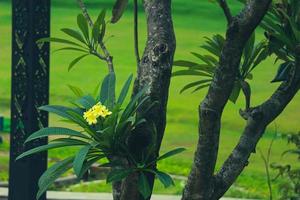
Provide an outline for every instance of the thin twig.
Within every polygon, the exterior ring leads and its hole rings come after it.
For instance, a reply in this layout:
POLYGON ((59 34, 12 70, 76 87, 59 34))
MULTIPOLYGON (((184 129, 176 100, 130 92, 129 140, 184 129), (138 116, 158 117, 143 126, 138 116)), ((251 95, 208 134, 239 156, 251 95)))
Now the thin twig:
POLYGON ((270 173, 269 171, 270 159, 272 147, 275 139, 276 139, 277 135, 277 125, 275 122, 275 133, 273 138, 272 139, 268 148, 267 154, 266 158, 265 156, 261 150, 262 149, 259 149, 261 157, 264 163, 265 167, 266 174, 267 178, 268 187, 269 191, 269 199, 272 200, 273 198, 272 186, 270 173))
POLYGON ((101 40, 100 42, 100 47, 102 50, 106 58, 106 61, 108 65, 109 71, 109 72, 113 73, 111 72, 114 72, 113 59, 113 58, 110 54, 105 45, 101 40))
MULTIPOLYGON (((104 57, 97 52, 95 52, 91 53, 101 59, 106 61, 108 66, 108 69, 110 73, 114 72, 113 59, 113 58, 110 54, 105 45, 102 41, 99 42, 100 47, 102 50, 104 54, 104 57)), ((86 19, 87 20, 90 27, 93 27, 93 22, 89 14, 88 13, 87 9, 83 1, 84 0, 77 0, 78 3, 80 8, 81 8, 83 14, 86 19)))
POLYGON ((86 7, 83 1, 84 0, 77 0, 78 3, 80 8, 81 8, 82 12, 84 16, 87 20, 89 24, 89 26, 93 27, 93 22, 89 15, 86 7))
POLYGON ((220 6, 223 10, 225 16, 227 20, 228 24, 232 21, 232 15, 229 7, 226 1, 227 0, 219 0, 219 4, 220 6))
POLYGON ((134 45, 136 60, 138 66, 140 62, 139 48, 138 41, 138 1, 136 0, 134 0, 134 45))

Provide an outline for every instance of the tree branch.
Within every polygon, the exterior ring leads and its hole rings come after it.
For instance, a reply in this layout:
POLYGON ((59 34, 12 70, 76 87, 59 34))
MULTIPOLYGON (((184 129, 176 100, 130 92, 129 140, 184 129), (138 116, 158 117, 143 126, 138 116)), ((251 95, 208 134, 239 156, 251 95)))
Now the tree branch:
POLYGON ((89 15, 86 7, 83 1, 84 0, 77 0, 78 4, 81 9, 84 16, 88 22, 88 23, 90 27, 93 27, 93 22, 89 15))
MULTIPOLYGON (((110 73, 114 72, 113 59, 113 58, 110 54, 102 40, 99 43, 100 47, 102 50, 105 56, 106 57, 104 57, 97 52, 91 53, 101 59, 106 61, 108 66, 108 69, 110 73)), ((87 21, 90 27, 94 27, 93 22, 91 18, 83 1, 84 0, 77 0, 78 4, 81 9, 83 14, 87 21)))
POLYGON ((138 66, 140 62, 139 48, 138 37, 138 0, 134 0, 134 45, 136 60, 138 66))
POLYGON ((216 69, 212 83, 206 96, 199 107, 199 137, 197 149, 195 154, 194 163, 185 188, 184 191, 182 200, 211 200, 218 199, 211 196, 214 192, 214 184, 213 177, 218 153, 221 118, 223 110, 229 98, 233 88, 237 73, 239 69, 240 61, 244 47, 251 35, 260 22, 267 11, 272 0, 250 0, 238 16, 232 18, 226 34, 226 41, 221 54, 219 67, 216 69))
POLYGON ((226 0, 219 0, 219 4, 220 6, 223 10, 225 16, 227 20, 228 24, 230 24, 230 21, 231 23, 233 17, 232 16, 231 12, 226 0))
POLYGON ((239 141, 237 145, 228 158, 224 163, 220 171, 216 175, 216 187, 215 196, 219 196, 223 195, 236 179, 247 165, 251 153, 255 153, 256 146, 260 139, 263 135, 267 126, 281 113, 293 98, 300 89, 300 58, 297 58, 296 62, 296 66, 294 70, 292 77, 289 82, 282 83, 269 99, 259 106, 255 107, 252 111, 247 121, 247 124, 239 141))

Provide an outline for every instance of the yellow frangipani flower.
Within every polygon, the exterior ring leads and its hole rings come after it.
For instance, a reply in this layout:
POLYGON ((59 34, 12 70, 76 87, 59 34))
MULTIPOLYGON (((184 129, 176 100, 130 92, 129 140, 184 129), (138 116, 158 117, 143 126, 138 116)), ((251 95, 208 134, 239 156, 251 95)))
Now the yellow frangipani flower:
POLYGON ((101 116, 101 117, 105 118, 105 117, 110 115, 113 113, 110 111, 103 105, 99 102, 87 111, 86 112, 85 111, 83 116, 85 120, 90 124, 88 125, 96 124, 97 122, 97 118, 101 116))
POLYGON ((88 122, 89 125, 96 124, 97 122, 97 116, 91 111, 93 110, 89 110, 83 113, 85 114, 83 115, 84 119, 88 122))

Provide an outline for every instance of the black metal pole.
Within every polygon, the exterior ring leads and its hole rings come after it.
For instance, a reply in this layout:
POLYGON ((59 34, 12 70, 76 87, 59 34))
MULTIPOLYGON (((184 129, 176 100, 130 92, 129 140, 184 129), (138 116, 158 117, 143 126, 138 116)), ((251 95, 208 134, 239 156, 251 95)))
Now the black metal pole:
MULTIPOLYGON (((42 105, 48 104, 49 94, 49 44, 36 44, 37 39, 50 36, 50 0, 12 0, 12 84, 11 107, 11 135, 9 185, 9 200, 35 200, 38 187, 38 180, 42 173, 46 170, 47 164, 47 154, 44 153, 17 161, 14 160, 19 154, 33 147, 42 145, 47 143, 47 139, 38 140, 28 145, 24 145, 24 141, 30 134, 39 129, 48 125, 48 114, 40 111, 36 109, 42 105)), ((40 200, 46 200, 45 194, 40 200)))

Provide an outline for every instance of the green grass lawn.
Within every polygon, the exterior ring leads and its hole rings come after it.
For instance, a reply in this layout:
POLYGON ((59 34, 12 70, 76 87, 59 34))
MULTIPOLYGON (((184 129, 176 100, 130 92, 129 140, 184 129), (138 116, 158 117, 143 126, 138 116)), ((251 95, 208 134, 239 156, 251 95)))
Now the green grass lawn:
MULTIPOLYGON (((176 78, 171 81, 168 109, 168 123, 162 148, 162 152, 180 146, 187 147, 187 151, 177 157, 161 162, 158 167, 173 174, 187 175, 193 159, 193 154, 197 141, 197 107, 204 96, 205 92, 179 94, 180 89, 187 83, 197 78, 193 77, 176 78)), ((194 51, 200 51, 199 46, 204 40, 203 36, 211 36, 217 33, 223 34, 226 26, 221 10, 214 4, 208 1, 178 0, 173 0, 173 13, 177 42, 177 47, 175 59, 194 59, 189 52, 194 51)), ((78 85, 90 93, 107 72, 105 64, 92 57, 86 58, 70 72, 67 72, 67 66, 74 56, 73 52, 63 53, 53 53, 51 59, 50 92, 50 104, 67 104, 72 99, 72 95, 66 84, 78 85)), ((128 11, 117 25, 108 25, 108 38, 107 45, 113 56, 119 85, 132 73, 135 73, 136 69, 133 46, 132 12, 128 11)), ((10 72, 11 16, 11 7, 9 1, 0 1, 0 8, 0 86, 0 113, 9 118, 10 90, 10 72)), ((250 163, 235 184, 227 194, 229 196, 239 196, 257 198, 267 198, 267 187, 263 163, 259 153, 251 157, 250 163)), ((243 129, 245 122, 238 114, 238 109, 244 107, 243 97, 235 105, 229 102, 225 110, 222 122, 223 127, 222 131, 218 167, 219 167, 235 145, 243 129)), ((251 82, 252 90, 252 105, 261 104, 276 88, 278 84, 270 84, 277 70, 273 59, 269 59, 256 69, 254 73, 254 78, 251 82)), ((80 11, 72 1, 66 1, 52 0, 53 5, 52 12, 51 32, 52 36, 61 36, 60 28, 76 26, 76 16, 80 11)), ((285 133, 299 131, 299 114, 300 98, 299 94, 283 113, 276 121, 279 132, 285 133)), ((289 157, 283 160, 280 153, 289 147, 284 140, 276 139, 271 160, 275 162, 291 162, 296 159, 289 157)), ((0 179, 7 179, 8 146, 7 142, 0 147, 0 179)), ((109 0, 89 0, 88 8, 94 18, 98 13, 103 7, 112 7, 109 0)), ((102 185, 92 185, 73 186, 70 190, 81 191, 106 191, 110 188, 102 185)), ((258 146, 265 153, 274 132, 274 125, 268 128, 267 133, 258 146)), ((146 27, 144 14, 140 14, 140 51, 142 51, 145 43, 146 27)), ((166 191, 160 185, 156 185, 156 193, 181 193, 183 183, 177 181, 177 186, 166 191)), ((54 151, 50 152, 50 158, 61 158, 71 152, 64 149, 64 151, 54 151)), ((61 124, 56 117, 50 115, 50 125, 61 124)), ((234 13, 239 9, 239 3, 233 3, 234 13)), ((51 44, 51 50, 57 49, 59 45, 51 44)), ((261 34, 257 37, 262 38, 261 34)))

